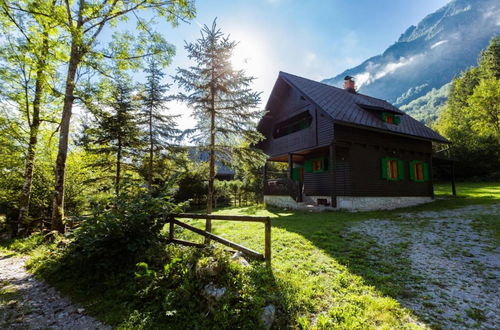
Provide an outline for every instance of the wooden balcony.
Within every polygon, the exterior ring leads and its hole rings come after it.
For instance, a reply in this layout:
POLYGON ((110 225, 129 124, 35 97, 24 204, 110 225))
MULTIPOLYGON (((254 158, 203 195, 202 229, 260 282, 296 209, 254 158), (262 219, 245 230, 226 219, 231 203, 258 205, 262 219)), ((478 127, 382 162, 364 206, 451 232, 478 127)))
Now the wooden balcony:
POLYGON ((301 186, 299 183, 287 178, 280 179, 270 179, 265 182, 264 187, 264 195, 275 195, 288 196, 292 197, 295 201, 300 202, 302 198, 301 186))

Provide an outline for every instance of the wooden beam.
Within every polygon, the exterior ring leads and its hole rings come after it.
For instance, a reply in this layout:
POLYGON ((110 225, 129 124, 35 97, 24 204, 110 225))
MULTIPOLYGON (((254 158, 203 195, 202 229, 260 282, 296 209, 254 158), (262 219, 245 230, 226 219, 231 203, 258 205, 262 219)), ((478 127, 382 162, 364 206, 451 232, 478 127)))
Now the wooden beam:
POLYGON ((169 238, 168 243, 180 244, 180 245, 196 247, 201 248, 205 247, 205 245, 200 243, 196 243, 188 241, 178 239, 174 239, 170 240, 169 238))
POLYGON ((451 164, 451 178, 452 190, 452 194, 453 196, 457 196, 456 190, 455 179, 455 163, 452 159, 451 164))
POLYGON ((430 191, 432 199, 436 198, 435 197, 433 183, 433 165, 432 154, 431 154, 429 159, 430 159, 429 169, 429 173, 430 189, 432 191, 430 191))
POLYGON ((259 259, 264 259, 264 256, 262 254, 238 244, 206 231, 197 228, 174 219, 173 222, 178 225, 205 237, 208 238, 242 252, 259 259))
POLYGON ((336 165, 336 152, 335 145, 333 142, 329 147, 329 157, 330 155, 329 161, 330 165, 331 185, 331 207, 336 208, 337 206, 336 196, 335 192, 336 186, 336 175, 335 171, 336 165))
POLYGON ((174 224, 172 220, 173 220, 173 216, 171 219, 170 217, 169 232, 169 240, 174 240, 174 230, 175 232, 174 224))
POLYGON ((271 220, 269 217, 265 223, 265 254, 264 254, 266 262, 268 266, 271 266, 271 220))
POLYGON ((288 156, 288 178, 291 179, 292 179, 293 173, 293 157, 291 153, 289 153, 288 156))
POLYGON ((260 222, 265 223, 270 217, 247 216, 224 215, 205 214, 189 213, 180 213, 178 214, 173 214, 172 217, 175 218, 204 219, 219 220, 233 221, 256 222, 260 222))

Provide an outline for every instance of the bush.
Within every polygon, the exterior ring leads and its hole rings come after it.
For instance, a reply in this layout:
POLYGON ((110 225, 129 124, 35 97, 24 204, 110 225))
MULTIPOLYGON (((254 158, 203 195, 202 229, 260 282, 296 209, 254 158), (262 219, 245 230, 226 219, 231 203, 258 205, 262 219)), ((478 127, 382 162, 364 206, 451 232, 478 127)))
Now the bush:
POLYGON ((102 277, 109 273, 125 271, 134 268, 136 263, 142 260, 150 254, 158 251, 163 238, 160 232, 164 225, 164 219, 166 214, 176 209, 176 205, 170 202, 168 197, 151 197, 147 191, 141 189, 132 192, 128 191, 115 199, 110 204, 96 206, 91 217, 81 219, 81 226, 70 235, 70 244, 54 252, 57 257, 51 266, 51 262, 44 262, 44 267, 55 273, 68 271, 77 272, 87 277, 102 277))
POLYGON ((254 263, 250 266, 244 267, 236 261, 230 259, 229 254, 221 249, 209 249, 184 248, 173 246, 169 246, 166 251, 168 257, 162 265, 149 265, 143 262, 137 265, 136 277, 138 285, 138 298, 136 308, 126 323, 128 328, 175 328, 180 324, 184 328, 262 328, 260 318, 263 307, 271 302, 277 304, 277 297, 272 296, 270 287, 273 283, 270 271, 258 263, 254 263), (219 300, 206 294, 206 287, 225 288, 225 292, 219 300))

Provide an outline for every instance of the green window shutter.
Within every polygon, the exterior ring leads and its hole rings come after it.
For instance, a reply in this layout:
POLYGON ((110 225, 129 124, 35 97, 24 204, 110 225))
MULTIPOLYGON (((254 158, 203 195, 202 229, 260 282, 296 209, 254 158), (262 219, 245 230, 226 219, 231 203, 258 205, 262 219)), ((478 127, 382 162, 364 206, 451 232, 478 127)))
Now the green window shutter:
POLYGON ((416 162, 414 161, 410 161, 409 163, 409 167, 410 179, 413 181, 415 181, 415 168, 416 162))
POLYGON ((292 175, 292 180, 295 181, 299 181, 299 170, 301 169, 297 168, 293 168, 292 175))
POLYGON ((386 121, 386 114, 387 113, 383 112, 381 114, 381 119, 384 121, 386 121))
POLYGON ((323 170, 326 171, 329 169, 329 161, 327 157, 324 157, 323 160, 323 170))
POLYGON ((312 171, 312 160, 306 160, 304 168, 305 172, 311 173, 312 171))
POLYGON ((428 163, 423 163, 423 171, 424 181, 428 181, 429 179, 429 167, 428 163))
POLYGON ((403 180, 405 176, 404 169, 404 162, 401 160, 397 160, 398 168, 398 180, 403 180))
POLYGON ((382 158, 381 163, 381 177, 384 179, 388 179, 387 174, 387 158, 382 158))
POLYGON ((394 123, 395 125, 399 125, 401 120, 400 116, 396 116, 395 114, 394 119, 394 123))

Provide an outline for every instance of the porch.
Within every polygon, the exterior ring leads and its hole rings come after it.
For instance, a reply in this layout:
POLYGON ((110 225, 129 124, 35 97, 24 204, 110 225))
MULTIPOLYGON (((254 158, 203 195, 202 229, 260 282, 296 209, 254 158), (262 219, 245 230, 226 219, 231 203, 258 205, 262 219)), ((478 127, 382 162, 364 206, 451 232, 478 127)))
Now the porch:
POLYGON ((332 195, 335 182, 334 172, 335 168, 329 164, 335 164, 333 160, 335 155, 335 151, 334 146, 327 146, 318 148, 304 150, 270 157, 264 167, 264 191, 265 201, 274 205, 290 208, 302 208, 311 209, 315 207, 320 209, 336 207, 336 198, 332 195), (333 199, 333 206, 331 202, 333 199))

